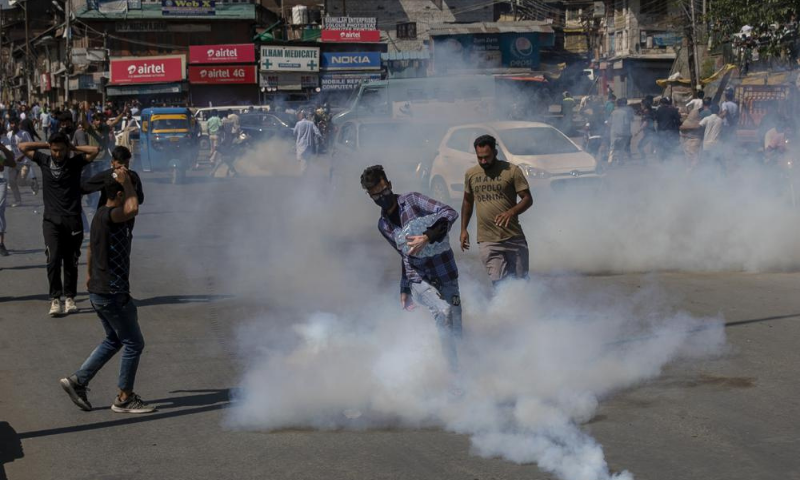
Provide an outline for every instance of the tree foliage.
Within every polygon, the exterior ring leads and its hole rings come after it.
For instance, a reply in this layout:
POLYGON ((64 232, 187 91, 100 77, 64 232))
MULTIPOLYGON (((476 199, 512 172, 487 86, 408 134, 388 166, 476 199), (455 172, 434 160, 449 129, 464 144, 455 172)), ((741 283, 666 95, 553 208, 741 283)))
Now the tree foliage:
POLYGON ((800 0, 709 0, 708 18, 709 22, 719 34, 726 36, 738 32, 745 25, 756 26, 774 24, 784 24, 789 23, 793 14, 800 10, 800 0))

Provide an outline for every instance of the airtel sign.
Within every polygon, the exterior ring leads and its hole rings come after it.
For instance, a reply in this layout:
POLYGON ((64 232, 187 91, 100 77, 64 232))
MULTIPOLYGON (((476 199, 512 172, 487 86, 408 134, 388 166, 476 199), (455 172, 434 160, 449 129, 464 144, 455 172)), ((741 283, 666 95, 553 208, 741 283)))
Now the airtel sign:
POLYGON ((232 65, 230 66, 209 66, 205 67, 193 66, 189 66, 189 81, 193 84, 256 84, 256 65, 232 65))
POLYGON ((181 55, 173 55, 171 56, 136 57, 111 58, 109 85, 158 83, 177 82, 185 79, 185 57, 181 55))
POLYGON ((233 44, 229 45, 212 45, 190 46, 189 64, 208 64, 231 63, 248 63, 255 62, 255 46, 252 44, 233 44))
POLYGON ((335 42, 358 43, 358 42, 371 43, 380 42, 380 30, 323 30, 321 33, 321 40, 324 42, 335 42))

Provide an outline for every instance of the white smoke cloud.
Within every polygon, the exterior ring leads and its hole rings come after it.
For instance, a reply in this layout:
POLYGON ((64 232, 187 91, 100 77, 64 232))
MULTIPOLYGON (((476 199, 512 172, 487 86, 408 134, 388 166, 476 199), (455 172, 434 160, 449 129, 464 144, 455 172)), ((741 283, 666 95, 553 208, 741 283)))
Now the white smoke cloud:
POLYGON ((649 287, 623 301, 612 291, 590 293, 580 298, 575 281, 555 278, 507 284, 491 300, 480 294, 483 287, 463 278, 465 336, 460 353, 460 373, 451 374, 441 353, 437 333, 429 313, 420 309, 410 314, 394 308, 396 294, 365 296, 363 303, 338 313, 313 313, 303 322, 291 324, 289 334, 265 335, 283 320, 268 316, 253 322, 240 333, 249 361, 237 407, 231 409, 227 424, 234 428, 271 430, 292 427, 365 429, 389 426, 414 428, 435 426, 471 436, 474 454, 522 463, 534 463, 566 480, 633 479, 629 472, 610 473, 600 446, 579 425, 592 418, 600 400, 612 393, 658 375, 664 365, 677 357, 715 353, 725 340, 720 319, 697 319, 659 304, 657 287, 649 287), (464 395, 453 394, 457 386, 464 395))

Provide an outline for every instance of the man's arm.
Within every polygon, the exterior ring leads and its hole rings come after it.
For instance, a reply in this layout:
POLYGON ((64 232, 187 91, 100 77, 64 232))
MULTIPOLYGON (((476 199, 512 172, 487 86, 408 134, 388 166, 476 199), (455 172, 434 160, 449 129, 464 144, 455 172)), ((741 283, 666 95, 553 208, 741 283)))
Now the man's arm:
POLYGON ((495 217, 495 225, 504 227, 508 227, 512 219, 524 212, 532 205, 532 198, 529 185, 521 169, 517 167, 514 172, 513 178, 515 190, 521 199, 517 204, 495 217))
MULTIPOLYGON (((7 148, 4 144, 0 143, 0 151, 5 157, 5 161, 0 164, 0 167, 16 168, 16 161, 15 163, 13 152, 7 148)), ((2 168, 0 168, 0 171, 2 171, 2 168)))
POLYGON ((116 118, 108 120, 106 122, 109 127, 113 127, 119 123, 123 117, 126 112, 127 114, 127 108, 125 108, 116 118))
POLYGON ((30 159, 35 161, 35 155, 38 150, 43 149, 49 149, 49 144, 45 142, 23 142, 18 145, 18 147, 24 156, 28 157, 30 159))
POLYGON ((125 201, 123 207, 114 208, 111 212, 111 220, 115 223, 124 223, 134 218, 138 213, 138 209, 139 205, 137 196, 129 175, 127 170, 123 167, 116 170, 116 181, 122 184, 125 192, 125 201))
POLYGON ((104 188, 105 182, 108 177, 108 172, 104 171, 94 175, 86 181, 81 182, 81 193, 85 195, 100 191, 104 188))
POLYGON ((470 243, 468 231, 468 226, 472 216, 474 207, 474 195, 465 191, 462 202, 461 215, 461 231, 460 238, 461 250, 465 251, 470 249, 470 243))
POLYGON ((99 154, 100 151, 99 147, 86 145, 76 146, 73 145, 71 149, 72 151, 84 154, 87 163, 93 162, 99 154))

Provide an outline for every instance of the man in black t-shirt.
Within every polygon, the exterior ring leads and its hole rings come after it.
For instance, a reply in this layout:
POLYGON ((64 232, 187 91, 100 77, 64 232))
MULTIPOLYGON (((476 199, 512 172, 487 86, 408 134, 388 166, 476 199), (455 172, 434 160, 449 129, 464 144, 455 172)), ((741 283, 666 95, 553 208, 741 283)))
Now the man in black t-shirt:
POLYGON ((111 407, 112 411, 120 413, 149 413, 156 409, 146 404, 133 390, 140 357, 144 347, 144 341, 138 322, 137 308, 130 296, 130 284, 129 279, 131 243, 132 239, 130 223, 138 212, 138 198, 127 169, 119 166, 108 180, 104 189, 108 199, 105 205, 101 206, 92 220, 88 267, 89 277, 87 283, 91 302, 106 332, 106 338, 90 355, 75 374, 60 380, 61 386, 79 408, 89 411, 93 408, 86 395, 88 384, 97 373, 119 350, 123 349, 118 382, 119 392, 111 407))
POLYGON ((81 188, 80 183, 82 169, 96 158, 100 149, 90 146, 73 146, 66 135, 57 132, 51 136, 48 143, 26 142, 19 145, 20 151, 27 157, 40 166, 42 173, 42 185, 44 208, 43 229, 47 258, 47 271, 51 304, 49 315, 54 316, 76 312, 77 308, 74 299, 77 292, 78 262, 83 236, 83 226, 81 218, 81 188), (61 303, 61 295, 66 297, 65 304, 61 303), (49 155, 38 150, 49 149, 49 155), (64 272, 63 284, 61 275, 62 263, 64 272))

